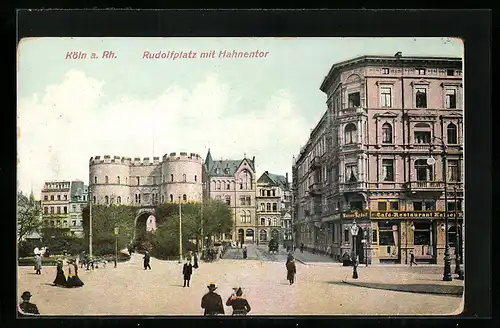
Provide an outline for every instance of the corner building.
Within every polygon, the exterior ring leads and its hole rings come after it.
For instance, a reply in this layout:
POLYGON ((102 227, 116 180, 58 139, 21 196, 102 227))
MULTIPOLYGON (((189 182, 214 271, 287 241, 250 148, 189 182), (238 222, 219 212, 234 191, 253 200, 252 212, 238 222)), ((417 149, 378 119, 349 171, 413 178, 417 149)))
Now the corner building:
POLYGON ((163 156, 161 163, 159 157, 153 157, 153 162, 147 157, 142 159, 116 156, 112 157, 106 154, 102 159, 99 155, 91 158, 89 162, 89 186, 92 203, 97 204, 116 205, 153 206, 160 203, 175 202, 201 202, 203 194, 202 185, 202 159, 198 154, 182 152, 178 153, 174 152, 163 156))
POLYGON ((363 56, 333 65, 320 88, 327 95, 327 110, 312 132, 309 140, 294 160, 293 171, 293 213, 297 228, 297 244, 304 243, 306 247, 324 251, 330 245, 337 260, 345 253, 353 255, 354 242, 361 263, 409 263, 409 251, 414 252, 417 262, 443 263, 446 233, 448 233, 451 256, 453 260, 457 233, 463 231, 463 128, 463 93, 462 62, 461 58, 427 57, 404 57, 399 53, 395 56, 363 56), (349 228, 355 222, 361 228, 355 240, 351 235, 349 228), (448 212, 449 224, 445 227, 445 208, 448 212), (442 142, 446 149, 446 160, 442 155, 442 142), (443 166, 445 166, 447 183, 445 188, 443 166), (431 156, 435 161, 427 161, 431 156))

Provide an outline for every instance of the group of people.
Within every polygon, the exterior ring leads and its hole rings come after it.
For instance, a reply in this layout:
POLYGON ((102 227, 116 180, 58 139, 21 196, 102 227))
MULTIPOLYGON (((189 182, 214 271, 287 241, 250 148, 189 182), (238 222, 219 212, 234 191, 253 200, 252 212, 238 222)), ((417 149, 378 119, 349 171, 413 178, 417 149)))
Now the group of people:
POLYGON ((68 275, 67 280, 64 273, 62 260, 58 260, 56 268, 57 270, 55 281, 54 279, 53 284, 55 286, 71 288, 84 286, 84 284, 81 280, 78 275, 78 266, 75 260, 71 259, 67 259, 68 267, 68 275))
MULTIPOLYGON (((204 316, 212 316, 223 315, 225 314, 222 297, 214 291, 217 289, 215 283, 210 283, 207 287, 209 291, 202 297, 201 304, 201 308, 204 309, 204 316)), ((234 287, 232 293, 229 297, 226 302, 226 306, 231 306, 233 310, 232 316, 244 316, 252 310, 247 300, 243 296, 243 292, 241 287, 234 287)))

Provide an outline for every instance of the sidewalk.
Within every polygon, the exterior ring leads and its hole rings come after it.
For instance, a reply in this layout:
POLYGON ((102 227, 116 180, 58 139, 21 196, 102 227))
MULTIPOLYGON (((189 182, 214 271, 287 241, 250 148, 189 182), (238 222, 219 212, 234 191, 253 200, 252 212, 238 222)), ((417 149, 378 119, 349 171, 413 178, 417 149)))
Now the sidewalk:
POLYGON ((317 263, 319 263, 341 264, 341 263, 333 259, 328 256, 321 254, 313 254, 309 252, 305 251, 301 254, 300 249, 297 248, 293 254, 296 260, 306 265, 317 263))

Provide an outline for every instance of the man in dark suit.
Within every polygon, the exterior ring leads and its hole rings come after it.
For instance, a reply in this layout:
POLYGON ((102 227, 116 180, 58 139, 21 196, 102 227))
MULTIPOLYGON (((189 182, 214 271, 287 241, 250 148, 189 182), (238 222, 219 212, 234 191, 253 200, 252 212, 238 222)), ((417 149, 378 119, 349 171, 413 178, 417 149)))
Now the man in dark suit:
POLYGON ((22 295, 21 297, 23 301, 19 305, 20 312, 20 316, 38 315, 40 314, 36 305, 32 303, 29 302, 32 295, 29 291, 25 291, 22 295))
POLYGON ((214 292, 217 288, 214 283, 210 283, 207 287, 210 291, 202 297, 201 306, 205 310, 204 313, 205 316, 215 316, 219 314, 224 314, 224 309, 222 299, 220 295, 214 292))
POLYGON ((186 283, 188 288, 189 286, 190 288, 189 284, 192 273, 192 269, 193 267, 190 260, 189 260, 184 264, 183 269, 184 283, 183 287, 186 287, 186 283))
POLYGON ((144 270, 147 270, 149 268, 151 271, 150 260, 150 255, 148 251, 145 251, 145 254, 143 258, 144 262, 143 265, 144 263, 144 270))

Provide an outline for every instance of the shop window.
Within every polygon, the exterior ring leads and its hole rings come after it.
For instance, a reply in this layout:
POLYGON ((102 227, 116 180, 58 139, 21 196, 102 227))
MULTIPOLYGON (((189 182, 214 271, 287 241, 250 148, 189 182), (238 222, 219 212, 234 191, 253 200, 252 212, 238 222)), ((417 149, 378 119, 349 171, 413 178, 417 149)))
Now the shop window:
POLYGON ((414 225, 415 228, 414 233, 414 245, 430 245, 431 235, 430 223, 428 222, 415 222, 414 225))
POLYGON ((396 237, 394 233, 393 226, 397 226, 396 222, 387 221, 385 222, 379 222, 378 226, 379 230, 379 245, 387 246, 394 245, 395 245, 395 237, 396 237))

